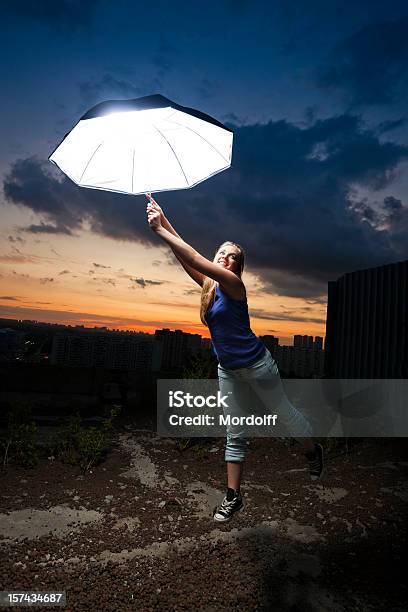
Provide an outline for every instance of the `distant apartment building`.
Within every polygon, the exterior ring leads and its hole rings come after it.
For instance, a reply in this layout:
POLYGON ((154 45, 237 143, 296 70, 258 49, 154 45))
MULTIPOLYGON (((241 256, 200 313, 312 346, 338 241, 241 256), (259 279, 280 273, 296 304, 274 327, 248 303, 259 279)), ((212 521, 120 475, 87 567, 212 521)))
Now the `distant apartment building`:
POLYGON ((162 345, 162 362, 161 369, 166 370, 177 369, 182 367, 188 357, 200 351, 202 346, 202 337, 198 334, 191 334, 178 330, 172 331, 166 328, 164 329, 155 331, 155 341, 162 345))
POLYGON ((301 378, 320 377, 324 376, 324 352, 322 348, 323 339, 317 336, 313 342, 313 336, 294 336, 294 346, 281 346, 277 337, 265 335, 267 336, 260 336, 265 345, 271 353, 277 364, 279 369, 284 376, 292 376, 301 378))
POLYGON ((324 351, 313 348, 306 348, 291 346, 276 346, 273 355, 280 371, 286 376, 292 376, 301 378, 322 377, 324 374, 324 351))
POLYGON ((0 328, 0 361, 12 361, 21 359, 24 353, 24 345, 25 333, 23 332, 6 327, 4 328, 0 328))
POLYGON ((161 346, 154 342, 154 337, 147 334, 123 332, 102 332, 77 329, 73 332, 58 332, 54 335, 51 354, 50 363, 75 367, 95 367, 99 368, 147 371, 156 371, 160 369, 161 361, 161 346))
POLYGON ((272 335, 263 335, 265 336, 260 336, 261 339, 265 345, 268 350, 273 354, 275 347, 279 345, 279 338, 272 335))
POLYGON ((408 260, 363 270, 347 273, 335 281, 328 281, 328 298, 325 353, 326 353, 325 371, 326 377, 341 378, 408 378, 408 260))
POLYGON ((294 338, 294 346, 298 348, 313 348, 314 345, 313 336, 301 335, 295 335, 294 338))
POLYGON ((317 350, 323 350, 323 338, 318 336, 315 336, 314 342, 313 344, 313 348, 317 350))

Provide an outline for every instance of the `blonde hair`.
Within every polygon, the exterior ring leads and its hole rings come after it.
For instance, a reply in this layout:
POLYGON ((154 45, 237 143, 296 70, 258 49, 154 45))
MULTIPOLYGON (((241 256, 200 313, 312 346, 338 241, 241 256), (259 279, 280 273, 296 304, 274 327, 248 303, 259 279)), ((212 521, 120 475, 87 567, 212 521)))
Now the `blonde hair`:
MULTIPOLYGON (((217 282, 213 279, 206 276, 202 286, 201 298, 200 317, 203 324, 208 327, 205 317, 207 313, 214 301, 217 282)), ((234 245, 239 251, 239 263, 240 267, 237 275, 241 278, 244 267, 245 253, 242 247, 237 243, 230 241, 226 241, 219 246, 214 253, 214 257, 221 247, 225 245, 234 245)))

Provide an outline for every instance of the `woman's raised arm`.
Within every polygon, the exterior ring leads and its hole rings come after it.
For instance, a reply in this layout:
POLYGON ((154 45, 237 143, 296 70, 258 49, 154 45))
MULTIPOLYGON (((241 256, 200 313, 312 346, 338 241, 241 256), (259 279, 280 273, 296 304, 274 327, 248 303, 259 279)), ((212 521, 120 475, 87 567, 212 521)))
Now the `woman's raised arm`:
MULTIPOLYGON (((152 209, 158 211, 160 214, 160 222, 164 229, 165 229, 175 236, 181 239, 181 238, 169 221, 165 215, 162 209, 150 195, 150 205, 152 209)), ((172 249, 174 254, 188 275, 198 284, 202 287, 204 280, 204 275, 193 268, 184 262, 173 248, 172 249)))
POLYGON ((159 212, 148 205, 147 207, 148 221, 151 228, 159 237, 171 247, 176 256, 182 260, 185 264, 198 272, 215 280, 227 290, 231 297, 238 299, 244 299, 245 295, 245 288, 241 280, 236 274, 217 265, 207 259, 200 254, 192 247, 178 236, 175 236, 162 226, 159 212))

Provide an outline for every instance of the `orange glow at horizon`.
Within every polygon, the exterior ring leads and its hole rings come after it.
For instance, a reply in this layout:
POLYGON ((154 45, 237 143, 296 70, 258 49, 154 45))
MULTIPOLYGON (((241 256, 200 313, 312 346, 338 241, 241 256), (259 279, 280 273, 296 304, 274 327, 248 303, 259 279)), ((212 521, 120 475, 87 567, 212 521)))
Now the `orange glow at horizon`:
MULTIPOLYGON (((16 228, 15 223, 3 228, 0 237, 0 318, 33 320, 75 326, 96 327, 152 333, 157 329, 168 328, 209 337, 209 330, 199 321, 200 289, 184 272, 176 260, 171 258, 168 249, 160 244, 156 246, 110 239, 84 230, 77 236, 41 236, 24 234, 24 238, 9 240, 16 228)), ((291 344, 295 334, 324 337, 326 312, 325 304, 311 304, 300 298, 288 298, 263 292, 258 278, 247 271, 245 275, 249 308, 254 314, 251 318, 252 330, 259 335, 273 335, 291 344)))

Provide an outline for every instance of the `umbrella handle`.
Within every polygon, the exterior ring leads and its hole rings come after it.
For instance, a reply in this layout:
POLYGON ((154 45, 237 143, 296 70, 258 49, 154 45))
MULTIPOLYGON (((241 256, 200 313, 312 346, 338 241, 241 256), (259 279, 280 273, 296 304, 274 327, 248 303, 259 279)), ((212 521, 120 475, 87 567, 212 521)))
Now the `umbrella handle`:
POLYGON ((152 202, 152 200, 155 204, 155 200, 152 198, 151 193, 152 192, 146 192, 145 195, 149 202, 152 202))

